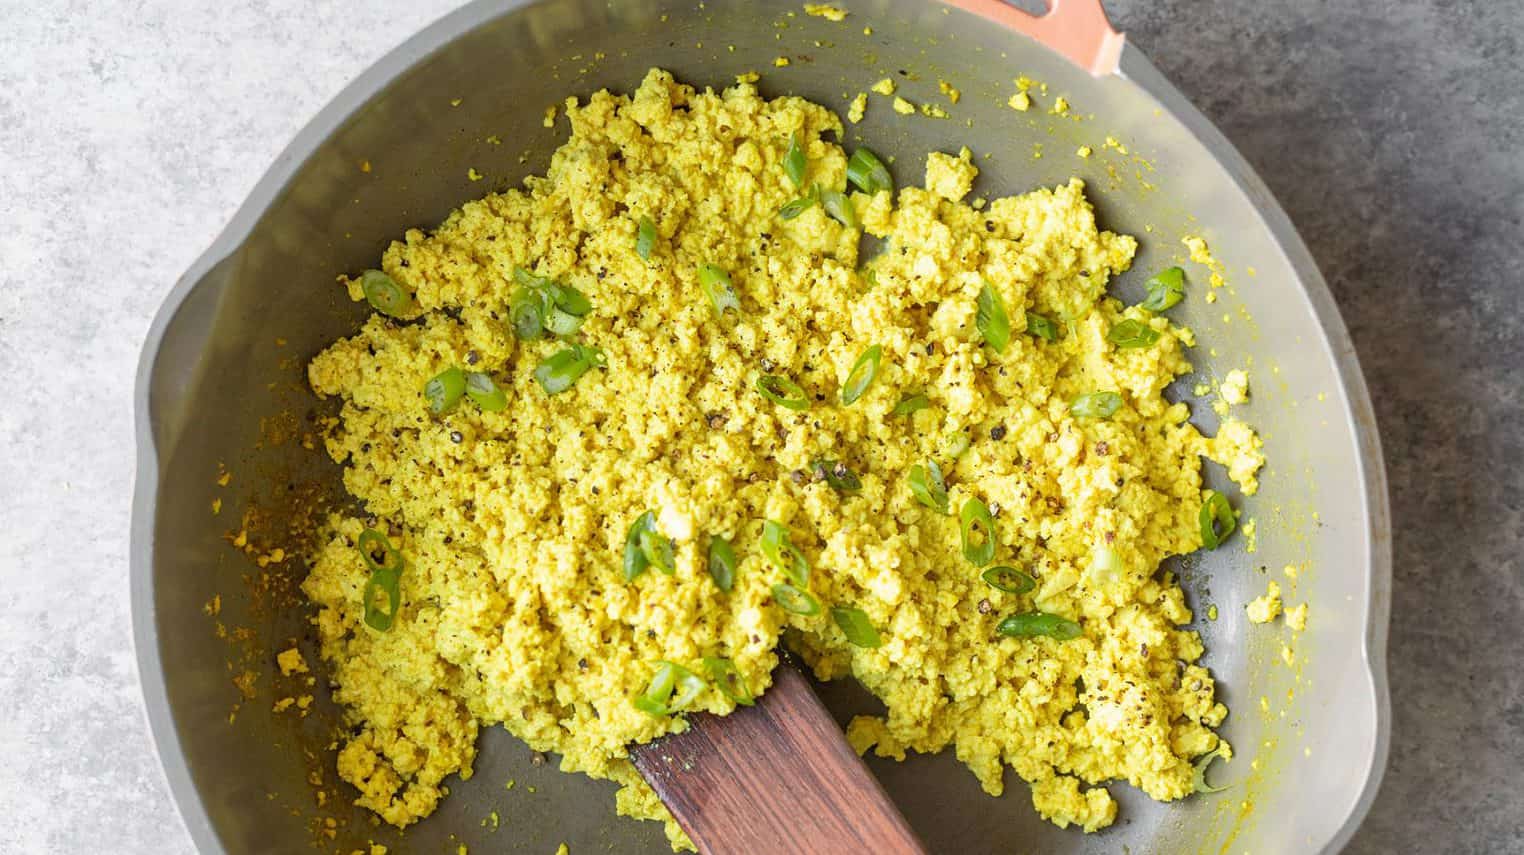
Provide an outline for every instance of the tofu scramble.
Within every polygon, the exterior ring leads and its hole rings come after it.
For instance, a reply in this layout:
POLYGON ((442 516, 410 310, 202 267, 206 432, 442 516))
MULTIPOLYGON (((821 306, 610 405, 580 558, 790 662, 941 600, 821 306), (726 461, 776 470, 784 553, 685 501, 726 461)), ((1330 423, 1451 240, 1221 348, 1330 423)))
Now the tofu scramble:
POLYGON ((1030 784, 1034 808, 1051 822, 1097 831, 1117 816, 1107 782, 1124 781, 1161 801, 1189 795, 1202 762, 1232 751, 1213 731, 1225 716, 1181 590, 1160 561, 1201 548, 1212 492, 1202 489, 1202 458, 1221 461, 1248 494, 1263 460, 1256 434, 1238 421, 1205 438, 1162 391, 1187 370, 1190 334, 1165 316, 1106 296, 1107 281, 1131 265, 1136 240, 1098 229, 1081 180, 972 207, 962 202, 978 172, 969 155, 930 154, 921 186, 852 193, 840 119, 825 107, 794 97, 763 99, 751 82, 699 92, 654 69, 631 97, 602 92, 566 106, 572 132, 543 177, 464 205, 431 233, 413 229, 383 253, 382 270, 344 283, 378 309, 354 336, 333 343, 309 364, 312 389, 341 403, 324 440, 361 512, 335 513, 305 584, 336 693, 354 729, 338 754, 338 772, 381 819, 403 827, 434 811, 449 775, 470 778, 479 729, 499 724, 537 750, 560 754, 562 770, 617 781, 620 814, 663 821, 675 849, 692 846, 627 758, 627 746, 686 728, 684 710, 725 714, 769 686, 781 638, 825 680, 853 676, 885 703, 885 715, 854 719, 847 734, 856 750, 893 757, 952 748, 993 796, 1008 765, 1030 784), (881 252, 860 258, 861 233, 881 239, 881 252))

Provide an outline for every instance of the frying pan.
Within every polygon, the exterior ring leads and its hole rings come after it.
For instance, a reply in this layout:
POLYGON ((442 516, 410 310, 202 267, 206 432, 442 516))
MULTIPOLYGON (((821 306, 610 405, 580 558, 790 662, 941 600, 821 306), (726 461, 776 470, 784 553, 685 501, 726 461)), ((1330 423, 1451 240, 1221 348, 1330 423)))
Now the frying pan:
MULTIPOLYGON (((901 183, 918 180, 922 154, 971 147, 983 172, 974 193, 994 197, 1084 177, 1104 227, 1140 237, 1141 255, 1112 292, 1135 301, 1150 270, 1184 262, 1196 293, 1172 313, 1199 334, 1194 371, 1171 389, 1209 436, 1218 416, 1193 393, 1235 367, 1250 369, 1253 398, 1238 412, 1261 431, 1269 461, 1258 496, 1239 498, 1214 465, 1206 475, 1255 521, 1255 541, 1170 563, 1185 587, 1230 715, 1223 728, 1238 757, 1212 771, 1223 792, 1160 805, 1117 781, 1118 824, 1090 837, 1043 823, 1014 773, 1002 798, 990 799, 950 754, 869 763, 930 848, 947 852, 1332 852, 1344 844, 1371 802, 1385 758, 1389 716, 1383 659, 1390 587, 1390 516, 1374 417, 1350 339, 1309 253, 1269 191, 1232 147, 1106 20, 1097 0, 1059 0, 1041 19, 995 0, 844 0, 851 16, 837 23, 788 5, 708 1, 479 0, 431 25, 360 76, 296 136, 217 240, 175 286, 148 334, 136 386, 138 454, 131 547, 134 636, 150 725, 175 799, 195 844, 206 853, 348 851, 373 839, 397 852, 484 851, 667 851, 659 826, 615 817, 610 784, 561 773, 497 728, 483 735, 473 778, 453 781, 438 813, 403 833, 376 824, 333 777, 332 741, 343 724, 330 702, 295 584, 303 570, 296 546, 338 484, 337 468, 307 447, 326 411, 304 388, 304 363, 327 343, 354 330, 363 314, 332 280, 373 264, 388 241, 410 227, 430 227, 460 203, 544 169, 567 127, 542 123, 548 105, 605 87, 630 92, 650 67, 663 66, 691 85, 723 87, 744 71, 760 70, 764 95, 798 94, 839 109, 881 77, 893 77, 908 100, 942 104, 949 119, 897 116, 878 95, 845 141, 903 155, 894 166, 901 183), (1243 607, 1274 578, 1311 611, 1305 634, 1247 624, 1243 607), (1208 242, 1227 281, 1212 304, 1200 298, 1209 271, 1188 261, 1185 236, 1208 242), (313 683, 276 673, 273 653, 294 643, 306 651, 313 683), (1021 75, 1040 82, 1025 113, 1007 105, 1021 75), (308 712, 272 710, 280 696, 313 696, 308 712), (939 79, 962 90, 956 105, 938 93, 939 79), (1281 644, 1294 647, 1294 667, 1280 661, 1281 644), (1065 116, 1052 111, 1060 95, 1072 106, 1065 116)), ((841 721, 875 703, 848 680, 820 688, 841 721)))

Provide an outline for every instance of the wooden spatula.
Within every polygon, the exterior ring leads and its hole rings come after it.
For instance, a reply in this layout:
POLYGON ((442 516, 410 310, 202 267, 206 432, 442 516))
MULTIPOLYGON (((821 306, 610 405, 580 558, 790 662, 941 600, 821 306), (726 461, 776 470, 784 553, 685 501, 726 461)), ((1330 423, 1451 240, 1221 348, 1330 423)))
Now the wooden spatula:
POLYGON ((754 706, 740 708, 727 717, 693 714, 688 731, 630 748, 634 763, 702 853, 709 855, 855 855, 893 855, 926 853, 910 826, 856 753, 797 667, 785 659, 775 671, 773 684, 754 706))

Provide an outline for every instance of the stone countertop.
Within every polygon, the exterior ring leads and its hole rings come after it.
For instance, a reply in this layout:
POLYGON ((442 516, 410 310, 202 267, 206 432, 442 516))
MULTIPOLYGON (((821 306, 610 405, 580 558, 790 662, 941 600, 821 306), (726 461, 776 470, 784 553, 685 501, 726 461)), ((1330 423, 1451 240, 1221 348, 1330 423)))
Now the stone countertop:
MULTIPOLYGON (((1390 650, 1395 732, 1381 795, 1349 851, 1524 852, 1524 788, 1515 785, 1524 745, 1524 391, 1524 1, 1110 0, 1115 22, 1236 143, 1281 199, 1326 274, 1359 349, 1381 425, 1393 501, 1396 566, 1390 650)), ((132 474, 131 387, 139 347, 151 316, 174 280, 218 232, 279 150, 335 92, 388 49, 456 4, 447 0, 399 0, 111 3, 48 0, 0 5, 0 375, 7 385, 0 422, 0 816, 0 852, 188 853, 191 845, 169 800, 142 718, 130 643, 126 590, 127 518, 132 474)))

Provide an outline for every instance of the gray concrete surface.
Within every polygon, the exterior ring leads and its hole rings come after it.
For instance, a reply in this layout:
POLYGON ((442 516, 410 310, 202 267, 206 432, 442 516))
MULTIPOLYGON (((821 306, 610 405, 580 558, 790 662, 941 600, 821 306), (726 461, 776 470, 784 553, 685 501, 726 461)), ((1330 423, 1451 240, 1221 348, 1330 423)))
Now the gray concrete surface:
MULTIPOLYGON (((1396 523, 1396 579, 1390 653, 1395 730, 1385 786, 1351 852, 1524 852, 1524 789, 1515 783, 1524 755, 1524 466, 1524 274, 1524 1, 1111 0, 1116 22, 1238 144, 1280 197, 1327 275, 1358 345, 1382 424, 1396 523)), ((168 800, 140 714, 126 615, 126 516, 131 479, 130 380, 147 321, 176 276, 202 250, 294 131, 367 63, 454 4, 444 0, 87 3, 82 0, 0 0, 0 450, 0 817, 0 852, 186 853, 191 847, 168 800)))

